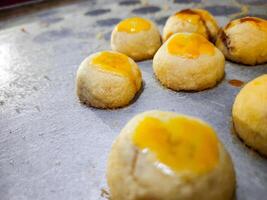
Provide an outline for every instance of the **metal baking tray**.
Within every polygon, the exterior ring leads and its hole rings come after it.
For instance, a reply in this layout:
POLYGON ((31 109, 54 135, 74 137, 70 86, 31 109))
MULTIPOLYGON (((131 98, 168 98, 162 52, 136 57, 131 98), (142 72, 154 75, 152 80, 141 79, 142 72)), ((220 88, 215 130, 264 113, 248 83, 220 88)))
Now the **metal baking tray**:
POLYGON ((229 81, 234 79, 246 82, 262 74, 267 72, 267 65, 261 65, 250 67, 227 62, 225 79, 214 88, 200 92, 175 92, 161 86, 153 74, 151 60, 138 63, 142 71, 144 84, 143 90, 132 104, 124 108, 113 110, 105 110, 90 108, 80 104, 75 94, 75 79, 76 71, 81 61, 91 53, 102 50, 109 49, 109 39, 112 28, 120 20, 131 15, 139 15, 150 18, 156 22, 161 30, 166 18, 174 12, 180 9, 194 7, 205 7, 215 14, 220 25, 224 25, 232 18, 246 14, 266 16, 266 5, 262 0, 253 1, 245 0, 243 5, 239 1, 205 1, 195 0, 190 2, 185 0, 167 1, 141 1, 132 0, 118 2, 105 0, 97 1, 68 1, 59 5, 41 7, 35 6, 31 8, 20 8, 19 17, 10 16, 0 21, 0 200, 73 199, 80 199, 101 200, 105 199, 107 187, 105 180, 106 161, 112 142, 126 122, 138 113, 153 109, 157 109, 185 114, 198 117, 210 123, 217 131, 220 138, 230 153, 234 162, 237 177, 236 200, 261 200, 267 198, 267 159, 245 146, 243 142, 232 133, 231 110, 234 99, 240 88, 230 84, 229 81))

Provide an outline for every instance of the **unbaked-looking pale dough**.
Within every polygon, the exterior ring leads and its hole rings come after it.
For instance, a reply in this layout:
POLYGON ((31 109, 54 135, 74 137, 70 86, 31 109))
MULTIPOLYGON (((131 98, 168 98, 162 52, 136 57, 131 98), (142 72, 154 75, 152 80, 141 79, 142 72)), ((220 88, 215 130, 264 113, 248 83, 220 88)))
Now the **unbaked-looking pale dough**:
POLYGON ((267 22, 266 20, 254 17, 247 17, 243 18, 234 20, 226 25, 224 29, 220 30, 217 40, 216 45, 223 53, 227 59, 240 63, 248 65, 254 65, 263 63, 267 62, 267 22))
POLYGON ((77 72, 76 81, 76 91, 80 101, 90 106, 101 108, 115 108, 122 107, 128 104, 134 97, 139 90, 141 86, 142 82, 142 77, 141 72, 138 67, 136 63, 130 58, 120 53, 111 51, 104 51, 93 54, 85 59, 81 64, 77 72))
POLYGON ((244 86, 237 96, 233 105, 232 116, 233 114, 233 121, 236 132, 243 140, 246 144, 250 146, 266 156, 267 156, 267 73, 253 80, 244 86))
POLYGON ((206 123, 198 119, 170 112, 154 111, 149 111, 136 116, 127 123, 115 141, 113 145, 109 156, 107 170, 107 180, 110 190, 112 200, 142 200, 147 199, 152 200, 231 200, 233 196, 235 188, 235 175, 233 165, 229 155, 217 137, 215 131, 206 123))
POLYGON ((133 18, 128 18, 120 22, 114 29, 111 36, 111 48, 116 51, 123 53, 136 61, 138 61, 152 58, 157 50, 161 45, 161 37, 159 32, 155 24, 150 20, 139 17, 131 17, 133 18))
POLYGON ((202 35, 211 41, 215 41, 219 28, 215 19, 208 11, 201 9, 186 9, 180 11, 169 17, 164 27, 163 32, 163 41, 165 42, 169 37, 175 33, 182 32, 184 32, 197 33, 202 35))
POLYGON ((213 87, 223 78, 224 74, 224 66, 225 60, 223 54, 211 43, 204 37, 199 34, 193 33, 176 33, 169 38, 161 47, 157 52, 154 57, 153 62, 153 66, 154 72, 156 76, 163 85, 171 89, 176 90, 191 90, 198 91, 213 87))

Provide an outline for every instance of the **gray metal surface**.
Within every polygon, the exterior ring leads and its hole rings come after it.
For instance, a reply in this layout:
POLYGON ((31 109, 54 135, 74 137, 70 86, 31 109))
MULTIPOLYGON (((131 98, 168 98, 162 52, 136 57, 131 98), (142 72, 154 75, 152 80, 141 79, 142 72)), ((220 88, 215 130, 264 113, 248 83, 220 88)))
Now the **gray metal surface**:
MULTIPOLYGON (((138 14, 149 18, 157 22, 161 31, 165 18, 178 9, 192 7, 206 7, 212 11, 222 26, 231 18, 248 13, 261 15, 266 18, 266 1, 258 0, 251 5, 240 5, 240 1, 206 1, 194 0, 191 5, 182 0, 161 2, 157 1, 143 2, 134 1, 121 3, 101 0, 102 1, 83 1, 68 5, 46 9, 25 15, 20 18, 13 18, 0 22, 0 196, 1 200, 73 199, 77 200, 82 199, 101 200, 101 189, 106 188, 105 177, 105 165, 110 147, 112 142, 126 122, 136 114, 147 110, 154 109, 173 111, 198 117, 210 123, 217 131, 220 138, 232 156, 237 174, 237 190, 236 195, 238 200, 261 200, 267 198, 267 159, 259 155, 245 146, 232 132, 231 121, 231 107, 235 96, 240 89, 229 84, 227 80, 236 79, 247 82, 261 74, 267 73, 267 65, 260 65, 253 68, 226 62, 226 77, 216 88, 196 93, 176 92, 163 88, 154 77, 151 66, 151 61, 139 62, 143 75, 144 89, 140 95, 134 103, 124 108, 115 110, 100 110, 86 107, 80 104, 75 96, 74 87, 76 70, 81 61, 91 53, 109 48, 109 36, 114 24, 125 17, 138 14)), ((253 1, 244 0, 248 4, 253 1)))

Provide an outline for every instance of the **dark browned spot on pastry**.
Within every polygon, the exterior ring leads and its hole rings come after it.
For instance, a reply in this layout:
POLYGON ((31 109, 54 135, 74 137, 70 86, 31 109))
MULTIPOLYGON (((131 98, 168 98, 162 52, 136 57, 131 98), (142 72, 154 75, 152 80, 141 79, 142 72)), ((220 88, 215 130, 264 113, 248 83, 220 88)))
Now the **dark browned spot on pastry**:
POLYGON ((243 18, 239 20, 241 24, 242 23, 247 22, 252 22, 259 23, 262 21, 258 19, 253 17, 246 17, 244 18, 243 18))
POLYGON ((227 35, 224 30, 220 29, 219 33, 219 37, 220 37, 224 45, 227 49, 227 50, 231 50, 233 48, 231 47, 230 46, 230 39, 227 35))
POLYGON ((206 23, 206 20, 204 19, 203 18, 200 14, 199 17, 200 15, 200 19, 205 27, 208 37, 209 40, 214 42, 214 38, 212 36, 211 32, 206 23))
POLYGON ((228 83, 233 86, 236 87, 240 87, 244 85, 244 82, 240 80, 234 79, 230 80, 229 79, 228 83))
POLYGON ((179 14, 185 14, 194 15, 198 15, 198 13, 190 9, 186 9, 182 10, 176 13, 176 15, 179 14))
POLYGON ((232 22, 229 22, 225 27, 225 29, 227 29, 231 27, 232 26, 232 22))

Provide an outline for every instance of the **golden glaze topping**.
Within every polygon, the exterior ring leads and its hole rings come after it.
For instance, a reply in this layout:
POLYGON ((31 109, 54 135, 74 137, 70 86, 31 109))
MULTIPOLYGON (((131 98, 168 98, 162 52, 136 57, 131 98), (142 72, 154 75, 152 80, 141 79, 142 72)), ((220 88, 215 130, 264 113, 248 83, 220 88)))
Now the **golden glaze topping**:
POLYGON ((138 17, 131 17, 133 18, 129 18, 122 21, 117 25, 117 31, 119 32, 136 33, 143 31, 148 31, 150 29, 151 25, 149 21, 145 19, 138 17))
POLYGON ((175 16, 182 20, 186 21, 190 23, 195 24, 199 23, 200 19, 201 16, 197 13, 190 9, 187 9, 183 10, 179 12, 176 13, 175 16))
POLYGON ((179 116, 166 120, 161 120, 155 117, 146 117, 140 122, 133 135, 132 141, 138 148, 147 150, 155 154, 158 161, 176 172, 189 171, 198 174, 203 174, 213 169, 216 165, 219 159, 218 140, 212 128, 205 124, 193 119, 187 118, 183 116, 179 116))
POLYGON ((217 24, 213 17, 212 16, 208 11, 201 9, 184 9, 186 10, 181 10, 174 15, 181 19, 190 22, 188 23, 198 24, 201 20, 204 24, 205 26, 206 21, 208 21, 212 23, 213 25, 217 26, 217 24))
POLYGON ((169 43, 167 45, 168 52, 173 55, 184 57, 192 59, 199 57, 201 55, 214 55, 215 49, 212 43, 210 43, 207 39, 202 36, 198 34, 192 33, 179 33, 174 36, 174 37, 170 39, 169 43))
POLYGON ((136 87, 136 82, 134 74, 132 68, 131 64, 128 57, 120 53, 107 51, 104 51, 93 57, 92 61, 92 64, 97 66, 101 69, 107 71, 121 75, 129 78, 134 84, 136 87))
POLYGON ((217 22, 215 20, 209 12, 205 10, 201 9, 184 9, 186 10, 181 10, 181 11, 175 14, 175 16, 182 20, 192 24, 197 25, 197 29, 196 32, 201 34, 208 38, 211 37, 211 33, 209 28, 208 23, 210 23, 215 27, 213 28, 218 28, 217 22))
POLYGON ((204 22, 200 14, 196 12, 195 11, 190 9, 185 9, 187 10, 183 10, 175 14, 175 16, 179 18, 180 20, 185 21, 192 24, 197 25, 197 33, 199 33, 205 36, 207 35, 207 31, 205 25, 205 20, 204 22))

